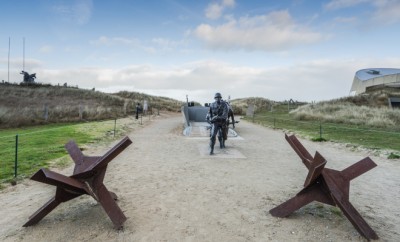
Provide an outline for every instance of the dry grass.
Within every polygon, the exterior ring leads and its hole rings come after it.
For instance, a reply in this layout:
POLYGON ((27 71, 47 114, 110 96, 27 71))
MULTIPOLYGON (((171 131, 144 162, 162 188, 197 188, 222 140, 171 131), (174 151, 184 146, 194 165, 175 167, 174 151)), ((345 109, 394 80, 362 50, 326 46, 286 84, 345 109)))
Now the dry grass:
MULTIPOLYGON (((347 97, 316 103, 307 104, 303 102, 295 102, 290 108, 290 117, 303 121, 316 121, 364 126, 369 127, 396 129, 400 126, 400 109, 392 109, 388 107, 388 97, 400 97, 400 92, 398 88, 391 90, 380 90, 360 95, 347 97)), ((264 113, 272 110, 274 114, 281 113, 288 113, 288 108, 287 101, 281 102, 277 102, 262 98, 246 98, 242 99, 236 99, 231 101, 235 114, 244 116, 249 105, 255 104, 255 113, 264 113)))
POLYGON ((374 108, 363 106, 358 106, 350 103, 344 104, 335 104, 323 103, 321 104, 309 104, 301 107, 291 112, 294 116, 295 119, 307 121, 312 121, 310 120, 327 122, 348 124, 361 125, 386 128, 400 125, 400 109, 378 108, 374 108))
POLYGON ((317 121, 337 123, 360 125, 363 125, 371 127, 388 128, 398 127, 400 124, 400 109, 392 109, 388 107, 388 97, 398 95, 395 93, 389 93, 380 91, 380 92, 365 94, 352 97, 347 97, 339 99, 301 106, 295 110, 291 111, 295 119, 307 121, 317 121))
MULTIPOLYGON (((287 100, 285 101, 279 102, 270 100, 265 98, 257 97, 250 97, 252 98, 247 98, 237 99, 231 100, 231 104, 235 115, 245 115, 246 111, 249 106, 250 105, 254 105, 255 109, 254 111, 256 112, 276 110, 277 109, 282 109, 282 108, 287 110, 287 106, 288 102, 287 100)), ((305 104, 304 102, 300 102, 296 101, 290 103, 290 109, 293 109, 305 104)))
POLYGON ((268 99, 257 97, 253 97, 255 98, 247 98, 237 99, 231 100, 231 105, 236 116, 237 115, 245 115, 247 110, 248 106, 254 104, 256 109, 262 110, 266 110, 270 108, 274 103, 274 102, 268 99))
POLYGON ((181 106, 185 103, 170 98, 157 96, 153 96, 142 93, 132 92, 123 91, 115 94, 115 95, 126 99, 130 101, 132 101, 133 105, 138 102, 142 104, 143 106, 143 100, 147 100, 153 107, 154 108, 158 109, 159 108, 162 110, 175 112, 179 112, 181 108, 181 106))
POLYGON ((178 111, 183 103, 172 99, 160 97, 156 97, 144 94, 131 92, 123 92, 115 94, 108 94, 92 90, 87 90, 75 88, 59 86, 41 85, 25 86, 0 84, 0 128, 7 128, 43 124, 47 123, 72 122, 87 120, 100 120, 124 117, 128 115, 133 115, 135 111, 135 103, 140 102, 143 106, 143 100, 148 100, 150 108, 154 108, 171 111, 178 111))

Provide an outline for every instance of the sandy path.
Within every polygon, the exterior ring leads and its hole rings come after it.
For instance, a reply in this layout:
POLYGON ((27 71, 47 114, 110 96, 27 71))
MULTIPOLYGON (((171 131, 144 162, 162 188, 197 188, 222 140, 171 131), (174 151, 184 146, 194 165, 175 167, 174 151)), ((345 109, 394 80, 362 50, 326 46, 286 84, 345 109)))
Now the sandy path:
MULTIPOLYGON (((105 181, 106 186, 120 197, 118 203, 128 218, 122 231, 115 231, 111 222, 101 207, 90 196, 84 196, 61 205, 36 225, 28 228, 21 227, 30 215, 50 198, 54 192, 53 187, 28 180, 0 192, 0 241, 7 241, 277 241, 363 241, 363 239, 344 216, 337 214, 338 209, 313 203, 284 219, 272 217, 268 210, 295 195, 302 187, 307 171, 297 156, 284 139, 284 133, 241 121, 236 129, 242 139, 229 139, 226 144, 228 153, 237 154, 232 156, 225 155, 216 147, 217 155, 211 156, 205 155, 208 138, 189 138, 182 136, 182 116, 166 115, 129 135, 133 143, 110 164, 105 181)), ((400 234, 400 164, 398 160, 390 160, 370 156, 379 166, 352 181, 350 200, 383 241, 398 241, 400 234)), ((328 160, 327 167, 341 170, 370 154, 352 152, 330 143, 317 143, 301 140, 313 155, 316 149, 328 160)), ((98 155, 103 154, 109 147, 105 147, 98 155)), ((68 176, 70 168, 63 171, 68 176)))

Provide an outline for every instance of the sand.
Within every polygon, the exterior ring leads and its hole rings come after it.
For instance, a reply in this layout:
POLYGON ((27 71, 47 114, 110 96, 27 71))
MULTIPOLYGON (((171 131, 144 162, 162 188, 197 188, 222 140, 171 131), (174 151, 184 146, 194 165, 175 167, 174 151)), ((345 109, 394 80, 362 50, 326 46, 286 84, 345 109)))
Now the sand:
MULTIPOLYGON (((215 149, 217 155, 207 156, 208 137, 186 137, 182 135, 183 119, 179 114, 162 114, 128 135, 134 143, 113 160, 109 165, 105 179, 105 186, 119 196, 118 204, 128 218, 122 230, 114 230, 111 221, 98 203, 91 196, 83 196, 60 205, 36 225, 26 228, 22 227, 30 215, 54 195, 55 187, 29 180, 25 180, 0 191, 0 241, 7 241, 364 241, 349 221, 334 207, 314 202, 302 208, 286 218, 277 218, 270 215, 269 210, 295 195, 301 189, 308 171, 285 140, 283 131, 270 129, 242 121, 235 128, 240 137, 228 139, 225 150, 215 149)), ((377 156, 367 150, 351 151, 343 145, 328 142, 318 143, 299 139, 312 155, 317 149, 328 161, 326 167, 341 170, 367 156, 372 158, 379 166, 351 181, 350 201, 379 236, 381 241, 400 241, 400 161, 377 156)), ((118 141, 106 146, 85 150, 86 155, 102 155, 118 141)), ((69 176, 72 171, 72 166, 59 172, 69 176)))

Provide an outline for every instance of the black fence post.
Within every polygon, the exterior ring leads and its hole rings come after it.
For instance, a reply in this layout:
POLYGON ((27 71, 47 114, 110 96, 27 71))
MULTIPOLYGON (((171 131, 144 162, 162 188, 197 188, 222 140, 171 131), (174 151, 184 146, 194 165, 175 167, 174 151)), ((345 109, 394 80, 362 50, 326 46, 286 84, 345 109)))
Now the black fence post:
POLYGON ((115 118, 114 127, 114 136, 115 138, 116 130, 116 124, 117 118, 115 118))
POLYGON ((322 140, 322 126, 320 121, 319 126, 320 140, 322 140))
POLYGON ((14 176, 16 179, 17 175, 18 159, 18 134, 16 134, 15 145, 15 157, 14 172, 14 176))

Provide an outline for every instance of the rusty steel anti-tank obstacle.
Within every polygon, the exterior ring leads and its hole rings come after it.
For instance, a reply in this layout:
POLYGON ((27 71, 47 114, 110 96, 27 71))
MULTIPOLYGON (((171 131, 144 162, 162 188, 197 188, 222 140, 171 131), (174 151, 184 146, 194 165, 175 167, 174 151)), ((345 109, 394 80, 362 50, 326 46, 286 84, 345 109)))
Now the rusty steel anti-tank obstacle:
POLYGON ((278 217, 286 217, 297 210, 311 202, 316 201, 334 206, 338 206, 343 213, 362 236, 369 240, 374 239, 378 239, 377 235, 371 227, 367 223, 349 201, 349 197, 350 181, 377 166, 369 157, 363 159, 341 171, 325 168, 327 162, 323 156, 317 151, 313 158, 309 153, 294 135, 290 136, 285 134, 285 138, 300 158, 309 171, 302 190, 294 197, 274 208, 270 210, 271 215, 278 217))
POLYGON ((108 191, 103 182, 108 163, 110 162, 128 146, 133 142, 127 137, 125 137, 103 156, 85 156, 81 151, 74 141, 68 142, 65 147, 75 164, 73 175, 69 177, 43 168, 34 174, 30 179, 51 185, 56 186, 56 192, 54 197, 52 198, 32 215, 29 218, 28 222, 23 225, 25 227, 33 225, 37 223, 53 210, 60 204, 68 201, 82 195, 90 195, 101 205, 113 223, 116 229, 122 228, 123 224, 127 219, 115 201, 117 197, 115 193, 108 191))

